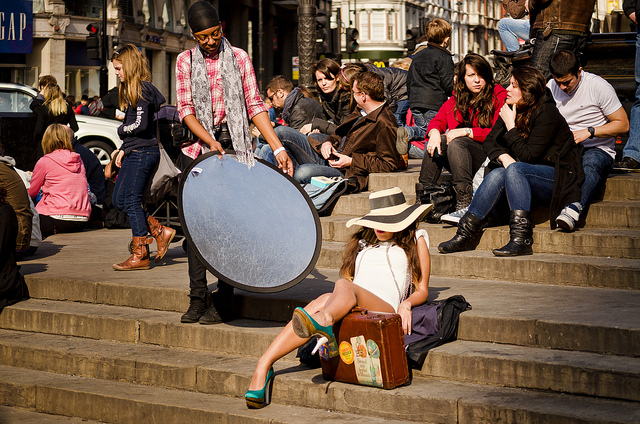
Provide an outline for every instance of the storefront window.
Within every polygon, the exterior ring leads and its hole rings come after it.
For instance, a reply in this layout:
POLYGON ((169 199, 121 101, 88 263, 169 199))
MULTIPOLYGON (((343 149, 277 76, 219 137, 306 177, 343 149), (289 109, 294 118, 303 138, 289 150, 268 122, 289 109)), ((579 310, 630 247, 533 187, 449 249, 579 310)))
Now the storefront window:
MULTIPOLYGON (((65 0, 66 14, 74 16, 79 16, 95 18, 102 18, 102 6, 103 8, 102 0, 65 0)), ((35 2, 34 5, 35 8, 35 2)))

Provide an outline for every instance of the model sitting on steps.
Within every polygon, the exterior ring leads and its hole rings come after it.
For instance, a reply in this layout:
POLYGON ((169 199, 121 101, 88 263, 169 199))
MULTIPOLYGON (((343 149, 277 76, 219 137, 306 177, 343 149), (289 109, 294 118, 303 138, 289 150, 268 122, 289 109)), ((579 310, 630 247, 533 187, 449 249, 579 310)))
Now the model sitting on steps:
POLYGON ((427 300, 430 270, 430 261, 428 236, 425 230, 417 230, 417 221, 430 210, 431 205, 408 205, 400 188, 393 188, 370 194, 371 212, 363 217, 350 220, 346 226, 361 225, 361 229, 351 236, 346 246, 340 273, 342 278, 335 283, 333 292, 324 294, 311 302, 304 308, 296 308, 292 319, 276 337, 258 361, 248 390, 245 395, 248 408, 261 408, 269 404, 274 371, 273 364, 288 353, 304 344, 313 336, 318 338, 316 349, 325 342, 335 343, 332 326, 357 306, 373 311, 400 314, 405 335, 410 332, 413 307, 423 304, 427 300))

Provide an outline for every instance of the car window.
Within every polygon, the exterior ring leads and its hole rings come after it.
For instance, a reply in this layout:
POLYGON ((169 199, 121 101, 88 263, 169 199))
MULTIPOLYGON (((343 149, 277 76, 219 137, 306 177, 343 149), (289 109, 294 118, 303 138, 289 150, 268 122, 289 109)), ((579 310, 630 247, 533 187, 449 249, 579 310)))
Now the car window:
POLYGON ((29 106, 33 98, 28 94, 23 92, 11 90, 4 89, 0 89, 0 112, 16 112, 29 113, 30 110, 29 106))

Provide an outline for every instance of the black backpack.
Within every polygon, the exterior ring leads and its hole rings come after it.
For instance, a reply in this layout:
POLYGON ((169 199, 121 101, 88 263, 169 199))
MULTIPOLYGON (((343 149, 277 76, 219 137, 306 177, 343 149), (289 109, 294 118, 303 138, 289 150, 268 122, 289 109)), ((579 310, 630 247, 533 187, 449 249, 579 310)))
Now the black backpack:
POLYGON ((412 309, 412 330, 411 335, 405 335, 406 353, 409 367, 415 369, 422 369, 427 354, 430 349, 451 341, 456 340, 460 313, 472 308, 462 295, 454 295, 442 301, 429 301, 412 309))

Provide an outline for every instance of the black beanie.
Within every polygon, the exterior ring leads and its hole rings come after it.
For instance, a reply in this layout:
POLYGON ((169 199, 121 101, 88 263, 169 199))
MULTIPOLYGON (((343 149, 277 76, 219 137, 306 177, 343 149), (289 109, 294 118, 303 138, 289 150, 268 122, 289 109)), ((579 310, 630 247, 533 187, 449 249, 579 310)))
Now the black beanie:
POLYGON ((210 28, 215 27, 220 25, 220 22, 217 10, 207 1, 196 1, 188 10, 188 22, 193 33, 197 33, 210 28))

